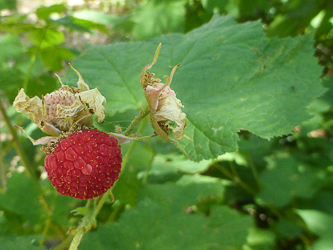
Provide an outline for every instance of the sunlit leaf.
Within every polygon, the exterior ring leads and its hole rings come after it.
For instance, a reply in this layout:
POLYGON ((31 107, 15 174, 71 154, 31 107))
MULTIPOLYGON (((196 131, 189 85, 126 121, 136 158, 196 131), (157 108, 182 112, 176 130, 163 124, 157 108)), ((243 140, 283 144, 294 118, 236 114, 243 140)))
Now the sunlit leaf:
POLYGON ((237 24, 232 18, 215 17, 211 22, 185 35, 170 35, 161 37, 149 42, 120 43, 103 46, 90 47, 74 64, 90 85, 98 87, 107 99, 108 110, 110 114, 143 107, 145 100, 139 81, 142 68, 151 62, 157 43, 162 42, 162 49, 157 62, 150 71, 155 72, 157 77, 170 74, 171 68, 178 63, 181 63, 174 76, 172 87, 184 105, 188 120, 188 127, 185 132, 195 143, 184 139, 182 143, 189 155, 195 160, 214 158, 223 153, 237 150, 238 130, 243 129, 265 138, 269 138, 290 133, 295 126, 312 117, 307 113, 306 106, 324 91, 319 79, 321 70, 313 56, 312 39, 307 36, 283 39, 267 39, 259 22, 237 24), (303 68, 308 68, 306 75, 303 68))

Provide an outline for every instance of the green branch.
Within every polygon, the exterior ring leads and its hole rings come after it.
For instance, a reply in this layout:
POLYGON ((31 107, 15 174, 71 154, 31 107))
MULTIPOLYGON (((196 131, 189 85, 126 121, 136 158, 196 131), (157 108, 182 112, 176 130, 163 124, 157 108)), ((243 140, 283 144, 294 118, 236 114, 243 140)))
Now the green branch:
POLYGON ((13 142, 16 153, 20 158, 20 160, 25 168, 27 172, 27 173, 33 180, 37 181, 38 177, 32 164, 28 159, 28 158, 20 144, 16 131, 10 121, 9 117, 8 117, 2 102, 0 102, 0 112, 7 127, 12 137, 13 142))
POLYGON ((137 115, 130 125, 126 130, 124 133, 125 136, 128 136, 133 129, 139 124, 141 120, 149 114, 149 111, 148 106, 145 106, 143 110, 142 109, 140 113, 138 114, 140 115, 137 115))
POLYGON ((69 250, 76 250, 78 247, 84 234, 91 229, 95 222, 94 203, 95 199, 91 199, 87 201, 87 205, 86 206, 87 210, 85 215, 82 220, 81 224, 79 226, 76 230, 78 230, 76 232, 69 248, 69 250))

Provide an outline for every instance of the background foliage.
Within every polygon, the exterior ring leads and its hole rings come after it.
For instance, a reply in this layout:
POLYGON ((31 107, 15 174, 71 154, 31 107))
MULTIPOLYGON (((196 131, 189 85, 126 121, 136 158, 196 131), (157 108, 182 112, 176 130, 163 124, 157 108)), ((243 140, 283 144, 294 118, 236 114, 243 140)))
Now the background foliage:
MULTIPOLYGON (((33 138, 41 137, 42 133, 23 114, 18 114, 11 106, 19 88, 23 87, 30 96, 40 96, 60 87, 54 73, 61 74, 64 84, 75 85, 77 80, 73 72, 64 73, 68 60, 78 69, 88 84, 99 89, 106 97, 108 115, 105 122, 96 126, 103 131, 113 132, 116 125, 125 129, 145 104, 139 79, 142 68, 151 62, 157 44, 162 41, 162 49, 157 62, 151 70, 159 78, 170 73, 172 67, 180 62, 171 85, 185 106, 184 111, 188 117, 187 134, 193 142, 184 139, 181 143, 195 161, 189 161, 171 144, 157 138, 124 146, 122 150, 126 164, 117 183, 112 190, 116 201, 107 196, 96 217, 97 227, 84 235, 79 249, 156 249, 329 249, 333 247, 333 235, 332 98, 332 18, 333 8, 329 0, 254 0, 232 0, 110 1, 90 1, 74 6, 62 2, 42 3, 27 13, 14 1, 1 1, 0 46, 1 146, 0 242, 4 249, 67 249, 73 237, 68 229, 78 227, 84 211, 85 202, 59 195, 46 178, 43 168, 44 154, 13 128, 13 124, 22 125, 33 138)), ((146 135, 153 134, 146 120, 139 125, 137 132, 146 135)))

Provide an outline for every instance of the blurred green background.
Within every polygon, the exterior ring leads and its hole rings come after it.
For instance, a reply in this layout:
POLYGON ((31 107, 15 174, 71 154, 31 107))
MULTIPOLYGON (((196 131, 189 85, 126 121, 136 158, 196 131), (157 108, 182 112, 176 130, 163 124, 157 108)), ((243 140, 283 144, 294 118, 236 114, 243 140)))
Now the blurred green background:
MULTIPOLYGON (((313 51, 322 69, 322 83, 328 91, 307 108, 312 118, 296 127, 292 134, 266 140, 246 131, 239 132, 239 151, 197 163, 190 162, 180 155, 174 147, 159 140, 140 144, 128 156, 128 163, 113 191, 115 203, 109 197, 97 216, 98 227, 85 235, 79 249, 188 249, 333 249, 333 85, 333 5, 331 0, 177 0, 161 1, 120 0, 96 1, 82 0, 54 1, 0 0, 0 139, 0 245, 2 249, 67 249, 73 236, 66 234, 67 230, 78 225, 80 217, 72 214, 70 210, 84 206, 85 202, 58 195, 49 183, 43 170, 44 154, 13 127, 13 123, 22 126, 35 139, 44 135, 24 114, 18 114, 11 106, 19 88, 24 88, 29 96, 41 96, 61 87, 54 73, 64 76, 69 63, 83 55, 95 45, 110 44, 121 42, 140 41, 144 42, 159 36, 174 33, 185 34, 209 22, 214 15, 231 16, 239 23, 259 20, 269 38, 293 37, 309 35, 314 37, 313 51)), ((111 127, 118 125, 126 129, 138 110, 128 110, 109 115, 106 122, 111 127)), ((124 156, 132 148, 128 146, 123 149, 124 156)), ((306 76, 309 69, 304 68, 302 73, 306 76)), ((150 62, 143 61, 142 66, 150 62)))

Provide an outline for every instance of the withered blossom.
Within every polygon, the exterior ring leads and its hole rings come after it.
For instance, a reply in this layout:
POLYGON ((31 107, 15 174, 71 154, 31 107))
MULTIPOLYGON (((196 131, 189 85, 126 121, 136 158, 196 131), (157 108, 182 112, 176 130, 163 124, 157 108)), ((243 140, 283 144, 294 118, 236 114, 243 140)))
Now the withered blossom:
POLYGON ((186 127, 186 120, 187 122, 186 114, 180 109, 184 107, 179 99, 177 98, 175 93, 170 87, 171 82, 175 71, 179 65, 177 65, 172 69, 170 77, 164 76, 167 80, 166 83, 161 83, 161 80, 157 78, 154 78, 154 74, 146 71, 152 67, 155 63, 157 59, 161 45, 161 43, 157 49, 152 63, 147 66, 142 70, 140 82, 142 87, 145 91, 145 95, 149 109, 150 113, 150 121, 153 128, 156 133, 161 136, 164 140, 175 142, 169 138, 169 131, 172 130, 175 138, 179 140, 182 140, 184 136, 184 131, 186 127), (176 126, 174 128, 172 123, 176 126))
POLYGON ((102 122, 104 120, 106 111, 102 104, 106 102, 105 98, 96 88, 90 90, 89 86, 84 81, 79 72, 72 68, 75 71, 79 78, 78 87, 70 87, 63 84, 59 78, 61 84, 61 88, 40 98, 36 96, 32 98, 30 98, 25 94, 24 89, 20 89, 18 94, 13 104, 17 111, 20 112, 26 113, 33 122, 45 133, 52 136, 50 137, 44 137, 35 141, 26 134, 22 128, 20 128, 34 144, 44 144, 50 141, 55 137, 58 137, 61 133, 69 131, 74 125, 92 127, 92 116, 93 112, 98 118, 98 122, 102 122))

